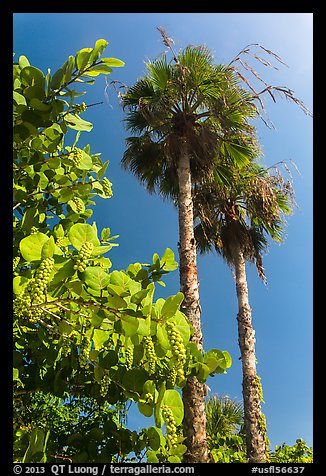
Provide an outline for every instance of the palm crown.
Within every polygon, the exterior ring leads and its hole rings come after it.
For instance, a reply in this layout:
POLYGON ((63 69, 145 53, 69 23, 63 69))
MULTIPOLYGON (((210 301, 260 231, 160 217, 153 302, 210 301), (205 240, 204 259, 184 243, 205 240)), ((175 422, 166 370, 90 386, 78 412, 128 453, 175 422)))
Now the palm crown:
POLYGON ((241 170, 230 167, 224 165, 224 180, 215 174, 215 181, 205 186, 196 185, 194 196, 194 207, 196 219, 195 234, 198 249, 202 254, 213 250, 222 255, 229 264, 233 265, 233 246, 235 242, 240 245, 245 259, 255 263, 259 275, 265 283, 266 279, 262 264, 262 255, 268 247, 267 235, 276 241, 281 242, 284 231, 285 222, 283 216, 291 213, 294 201, 293 196, 293 190, 289 180, 285 181, 279 172, 274 175, 257 163, 251 163, 241 170))
POLYGON ((250 94, 239 86, 239 79, 230 66, 214 65, 212 55, 206 47, 199 47, 188 47, 175 58, 175 62, 168 63, 165 54, 152 63, 147 63, 147 76, 140 79, 122 96, 123 106, 128 112, 125 120, 126 126, 134 135, 127 139, 127 146, 122 162, 125 168, 130 169, 147 188, 151 192, 157 191, 164 196, 176 197, 178 193, 177 166, 182 142, 186 142, 189 156, 193 183, 210 180, 215 163, 224 162, 239 165, 247 164, 257 153, 257 146, 253 140, 253 126, 248 122, 257 112, 250 94))

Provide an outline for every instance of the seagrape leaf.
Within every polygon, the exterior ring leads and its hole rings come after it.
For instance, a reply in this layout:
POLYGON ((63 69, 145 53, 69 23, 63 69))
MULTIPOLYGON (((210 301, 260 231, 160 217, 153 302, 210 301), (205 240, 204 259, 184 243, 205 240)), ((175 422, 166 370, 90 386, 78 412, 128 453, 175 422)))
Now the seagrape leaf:
POLYGON ((172 410, 176 425, 180 425, 182 423, 184 415, 184 409, 182 399, 180 395, 177 390, 171 389, 169 389, 164 392, 163 398, 161 402, 160 408, 164 405, 168 407, 172 410))
POLYGON ((108 284, 110 279, 108 273, 104 271, 101 267, 97 266, 93 267, 87 267, 85 271, 82 274, 82 280, 92 289, 100 291, 101 290, 105 288, 108 284))
POLYGON ((166 331, 165 326, 161 326, 158 322, 156 333, 158 341, 161 346, 165 351, 169 349, 170 348, 170 344, 168 336, 166 331))
POLYGON ((22 55, 19 58, 19 67, 22 69, 28 66, 30 66, 30 64, 26 56, 22 55))
POLYGON ((105 49, 108 45, 108 42, 104 39, 98 39, 95 43, 95 45, 91 53, 89 60, 90 63, 96 62, 99 58, 105 49))
POLYGON ((177 310, 174 317, 170 320, 176 324, 176 328, 180 334, 182 338, 185 345, 187 345, 188 342, 190 338, 191 332, 192 327, 190 322, 188 321, 186 317, 181 311, 177 310))
POLYGON ((54 237, 52 235, 44 244, 41 251, 41 255, 42 259, 44 259, 49 257, 53 257, 54 251, 55 253, 55 248, 57 248, 59 252, 59 254, 62 254, 62 252, 59 247, 56 246, 54 241, 54 237))
POLYGON ((42 71, 39 69, 35 67, 31 66, 27 66, 22 69, 20 74, 20 78, 23 84, 30 86, 34 86, 35 85, 40 87, 44 89, 45 82, 45 78, 42 71))
POLYGON ((232 358, 231 356, 227 351, 223 350, 222 352, 224 356, 226 364, 226 368, 227 368, 231 367, 232 363, 232 358))
POLYGON ((147 373, 144 369, 134 369, 126 371, 122 378, 122 385, 128 390, 141 394, 143 387, 144 384, 147 379, 148 374, 147 373))
POLYGON ((23 104, 21 105, 27 105, 25 97, 19 93, 15 91, 13 91, 13 98, 17 105, 23 104))
POLYGON ((151 448, 155 451, 157 451, 160 447, 164 445, 165 441, 165 439, 160 428, 153 427, 149 427, 147 430, 147 435, 149 439, 149 444, 151 448))
POLYGON ((174 316, 176 312, 179 308, 182 301, 183 301, 184 297, 183 293, 180 292, 176 294, 176 295, 168 297, 165 302, 162 308, 161 313, 161 318, 165 319, 174 316))
POLYGON ((107 65, 109 66, 116 67, 122 67, 126 64, 121 60, 116 58, 110 57, 106 57, 108 58, 101 58, 101 61, 107 65))
POLYGON ((93 126, 93 124, 92 123, 81 118, 77 115, 74 115, 70 113, 69 113, 65 115, 65 121, 70 128, 79 131, 84 131, 88 132, 92 130, 93 126))
POLYGON ((151 417, 153 413, 153 408, 151 405, 144 402, 138 402, 137 405, 139 412, 143 414, 143 415, 147 417, 151 417))
POLYGON ((161 265, 164 271, 172 271, 178 268, 178 264, 175 260, 173 251, 171 249, 167 248, 165 252, 160 261, 161 261, 161 265))
POLYGON ((99 353, 98 357, 98 361, 100 366, 105 369, 108 369, 113 366, 117 364, 118 360, 118 356, 116 352, 113 350, 104 350, 103 352, 99 353))
POLYGON ((42 256, 42 249, 45 242, 49 240, 48 236, 40 232, 37 232, 22 239, 19 245, 21 254, 26 261, 29 262, 39 260, 41 260, 42 256))
POLYGON ((76 63, 78 71, 81 72, 85 69, 86 65, 87 65, 90 58, 91 54, 93 50, 92 48, 84 48, 77 52, 76 57, 76 63))
POLYGON ((13 290, 14 294, 18 295, 22 293, 24 289, 24 288, 28 282, 29 281, 28 278, 27 278, 23 276, 15 276, 13 279, 13 290))
POLYGON ((82 157, 80 162, 77 167, 80 170, 87 170, 87 171, 91 170, 92 166, 92 160, 90 156, 86 153, 83 150, 82 153, 82 157))
POLYGON ((199 362, 196 365, 197 371, 198 369, 197 377, 199 382, 204 383, 208 377, 211 372, 211 369, 205 363, 199 362))
POLYGON ((163 382, 160 387, 158 394, 158 398, 155 406, 154 413, 155 423, 157 427, 161 427, 163 424, 163 420, 162 415, 160 409, 163 398, 166 390, 166 386, 165 382, 163 382))
POLYGON ((104 64, 100 64, 93 66, 88 69, 83 74, 88 76, 95 77, 101 74, 109 74, 113 71, 112 70, 108 65, 104 64))
POLYGON ((137 318, 133 316, 123 313, 120 318, 121 325, 125 335, 128 336, 132 336, 136 334, 139 324, 139 322, 137 318))
POLYGON ((99 239, 98 241, 97 235, 94 229, 91 225, 83 223, 75 223, 70 229, 68 235, 70 241, 73 246, 78 250, 80 250, 82 246, 86 241, 90 242, 94 244, 95 247, 100 245, 99 239))
POLYGON ((99 350, 105 342, 109 339, 110 335, 107 331, 100 329, 94 329, 93 337, 94 347, 95 345, 95 350, 99 350))

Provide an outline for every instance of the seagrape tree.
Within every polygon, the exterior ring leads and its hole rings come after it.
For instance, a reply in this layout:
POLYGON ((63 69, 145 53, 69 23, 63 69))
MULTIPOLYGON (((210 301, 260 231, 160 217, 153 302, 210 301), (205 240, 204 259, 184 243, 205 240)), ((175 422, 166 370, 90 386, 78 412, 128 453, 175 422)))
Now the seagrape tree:
POLYGON ((93 153, 89 144, 84 147, 78 147, 81 132, 89 132, 94 125, 80 116, 88 109, 85 102, 75 102, 87 92, 78 90, 79 82, 84 86, 93 84, 97 76, 111 74, 112 68, 125 66, 122 60, 101 56, 109 43, 99 38, 93 48, 84 48, 69 57, 55 73, 48 69, 46 76, 23 56, 13 63, 13 133, 14 145, 13 168, 13 328, 14 343, 13 364, 14 398, 14 459, 18 462, 103 462, 126 461, 129 453, 153 462, 181 462, 186 449, 182 433, 183 405, 180 392, 189 378, 196 377, 200 382, 217 373, 224 373, 231 364, 230 354, 216 349, 199 351, 190 338, 193 333, 192 325, 180 310, 184 295, 180 292, 165 299, 154 299, 155 283, 163 284, 163 276, 179 267, 170 248, 161 256, 154 253, 149 263, 132 263, 124 270, 114 269, 107 254, 117 243, 108 226, 99 231, 95 222, 90 223, 94 196, 109 199, 112 195, 112 184, 106 174, 108 163, 101 160, 100 153, 93 153), (154 425, 137 432, 128 430, 116 415, 133 402, 142 416, 154 417, 154 425))

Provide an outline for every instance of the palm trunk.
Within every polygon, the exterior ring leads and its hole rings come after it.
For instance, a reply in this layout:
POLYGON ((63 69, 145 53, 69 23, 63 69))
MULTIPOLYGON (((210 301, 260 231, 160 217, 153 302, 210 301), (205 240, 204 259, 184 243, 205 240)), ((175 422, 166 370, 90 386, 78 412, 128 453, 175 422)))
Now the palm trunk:
POLYGON ((234 260, 236 277, 236 287, 238 302, 238 316, 237 314, 239 346, 241 354, 243 382, 242 381, 243 392, 244 412, 246 439, 247 456, 250 463, 262 463, 266 461, 266 456, 265 433, 263 425, 263 416, 261 410, 260 401, 259 382, 256 371, 255 338, 255 333, 252 326, 251 317, 251 309, 249 305, 245 263, 241 248, 238 244, 234 250, 233 256, 234 260))
MULTIPOLYGON (((185 142, 181 145, 181 150, 178 169, 179 191, 179 231, 180 285, 181 292, 184 294, 184 299, 181 309, 193 325, 194 333, 191 340, 196 343, 197 347, 202 351, 202 339, 200 309, 199 298, 199 286, 197 274, 196 255, 196 248, 194 236, 192 191, 191 186, 191 178, 190 163, 185 142)), ((190 463, 203 462, 209 462, 206 435, 206 418, 204 402, 204 384, 199 383, 195 376, 187 382, 182 391, 185 415, 183 423, 184 435, 186 438, 185 443, 187 447, 187 451, 185 455, 185 461, 190 463)))

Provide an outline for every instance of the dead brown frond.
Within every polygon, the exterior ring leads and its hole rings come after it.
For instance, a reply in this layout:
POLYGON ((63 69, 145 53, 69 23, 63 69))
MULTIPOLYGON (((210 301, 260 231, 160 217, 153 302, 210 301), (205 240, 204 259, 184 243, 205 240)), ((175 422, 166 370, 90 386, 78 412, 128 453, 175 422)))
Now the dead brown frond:
POLYGON ((172 48, 171 42, 172 44, 173 40, 173 39, 168 37, 163 27, 157 27, 157 29, 160 33, 162 37, 163 41, 163 42, 168 48, 172 48))
MULTIPOLYGON (((262 111, 266 114, 265 108, 261 96, 267 92, 272 99, 276 104, 275 92, 298 105, 305 114, 312 117, 312 113, 301 100, 296 97, 291 89, 283 86, 277 86, 269 85, 248 62, 243 59, 243 55, 247 55, 256 60, 265 67, 270 67, 277 70, 279 69, 277 67, 265 58, 255 51, 252 51, 252 47, 256 47, 260 52, 260 50, 266 53, 279 63, 287 67, 289 66, 281 59, 279 55, 257 43, 256 43, 245 46, 236 56, 229 64, 229 65, 239 77, 247 86, 253 94, 253 99, 257 99, 262 111), (236 66, 238 64, 245 70, 250 72, 259 82, 264 84, 265 87, 259 92, 257 92, 249 80, 239 70, 236 66)), ((264 120, 261 114, 259 114, 260 118, 263 119, 264 123, 269 127, 268 123, 264 120)))
POLYGON ((160 33, 161 34, 164 45, 168 47, 171 51, 173 54, 173 58, 176 63, 179 64, 176 53, 175 52, 173 48, 172 44, 174 44, 174 40, 172 38, 168 37, 163 27, 157 27, 157 29, 160 33))

